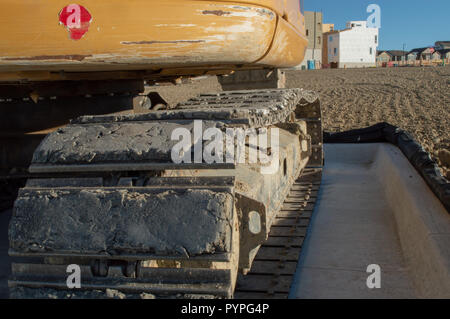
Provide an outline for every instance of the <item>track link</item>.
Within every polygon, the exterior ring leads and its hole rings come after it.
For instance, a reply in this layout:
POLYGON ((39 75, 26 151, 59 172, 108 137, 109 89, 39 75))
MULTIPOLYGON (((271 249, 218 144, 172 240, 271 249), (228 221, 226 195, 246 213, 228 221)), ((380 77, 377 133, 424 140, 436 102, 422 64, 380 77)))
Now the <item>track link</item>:
MULTIPOLYGON (((238 268, 245 273, 251 268, 256 252, 261 249, 248 280, 273 272, 271 282, 278 279, 286 281, 298 256, 298 240, 305 236, 303 226, 306 220, 295 215, 300 207, 311 209, 311 201, 318 185, 302 181, 294 182, 306 165, 322 166, 320 106, 316 95, 297 89, 285 90, 243 91, 204 95, 179 105, 173 110, 133 115, 85 116, 50 134, 35 152, 30 170, 35 175, 18 194, 10 227, 10 255, 17 259, 12 268, 14 274, 9 282, 11 296, 16 297, 94 298, 116 296, 127 298, 229 298, 233 296, 238 268), (174 164, 171 159, 170 133, 176 128, 194 129, 194 120, 203 120, 205 128, 281 128, 280 161, 283 167, 267 177, 258 172, 259 166, 249 166, 232 163, 219 164, 191 163, 174 164), (66 266, 70 264, 80 265, 83 291, 68 290, 66 266)), ((267 287, 268 295, 286 294, 286 288, 267 287)))
POLYGON ((295 274, 300 254, 308 229, 320 188, 322 172, 322 168, 307 168, 296 181, 284 203, 282 209, 277 215, 267 241, 263 244, 256 257, 251 270, 248 275, 239 275, 234 299, 283 299, 288 298, 293 278, 295 274))

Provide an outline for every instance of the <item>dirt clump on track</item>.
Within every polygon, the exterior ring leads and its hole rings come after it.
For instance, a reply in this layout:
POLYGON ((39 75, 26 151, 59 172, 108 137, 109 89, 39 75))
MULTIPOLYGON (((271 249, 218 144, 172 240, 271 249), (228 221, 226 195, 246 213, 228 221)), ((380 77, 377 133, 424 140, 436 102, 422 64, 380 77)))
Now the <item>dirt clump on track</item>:
POLYGON ((222 90, 216 76, 209 76, 207 77, 201 77, 195 78, 188 83, 180 85, 170 85, 152 86, 146 88, 146 93, 151 91, 159 93, 166 101, 173 108, 176 104, 184 102, 191 98, 198 96, 199 94, 221 92, 222 90))
POLYGON ((287 71, 288 87, 300 87, 316 91, 320 96, 323 112, 324 130, 338 132, 365 127, 381 122, 386 122, 399 127, 411 133, 414 137, 431 155, 438 163, 442 169, 445 176, 450 180, 450 66, 444 67, 422 67, 349 69, 330 69, 306 71, 287 71))
MULTIPOLYGON (((442 67, 369 68, 363 69, 329 69, 305 71, 295 70, 286 71, 288 88, 302 88, 316 91, 320 97, 323 112, 324 130, 328 131, 337 132, 366 127, 381 122, 386 122, 399 127, 411 133, 418 142, 428 151, 441 167, 445 176, 450 179, 450 66, 442 67)), ((151 89, 158 92, 172 105, 184 101, 201 93, 219 92, 221 89, 216 77, 199 78, 190 84, 178 86, 162 86, 151 89)))

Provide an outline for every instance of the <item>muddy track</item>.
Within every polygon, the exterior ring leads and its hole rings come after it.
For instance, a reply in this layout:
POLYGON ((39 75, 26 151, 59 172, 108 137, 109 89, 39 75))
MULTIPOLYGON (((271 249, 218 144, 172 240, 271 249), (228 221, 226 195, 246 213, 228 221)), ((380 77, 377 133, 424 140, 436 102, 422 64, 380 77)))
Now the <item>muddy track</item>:
POLYGON ((312 216, 320 188, 322 173, 322 169, 309 169, 305 170, 292 187, 289 195, 285 201, 282 210, 277 216, 266 243, 261 248, 256 256, 251 270, 246 276, 239 275, 234 299, 283 299, 288 298, 302 248, 312 216))

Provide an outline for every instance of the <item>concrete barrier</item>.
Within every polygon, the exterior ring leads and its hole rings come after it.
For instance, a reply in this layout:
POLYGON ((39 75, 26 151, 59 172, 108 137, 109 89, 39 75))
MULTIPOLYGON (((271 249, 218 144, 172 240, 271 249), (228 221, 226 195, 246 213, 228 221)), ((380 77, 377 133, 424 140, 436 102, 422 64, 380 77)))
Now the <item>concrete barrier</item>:
POLYGON ((322 186, 313 218, 301 255, 290 297, 297 298, 450 298, 450 215, 422 178, 399 149, 392 144, 382 143, 371 144, 325 144, 325 162, 322 186), (367 274, 366 267, 370 264, 379 264, 382 271, 382 289, 369 289, 366 285, 367 274))
POLYGON ((435 196, 421 177, 403 155, 401 151, 394 146, 387 144, 379 144, 373 168, 380 182, 384 187, 384 197, 394 213, 398 233, 404 256, 410 269, 414 284, 419 297, 428 298, 450 298, 450 216, 441 203, 435 196))

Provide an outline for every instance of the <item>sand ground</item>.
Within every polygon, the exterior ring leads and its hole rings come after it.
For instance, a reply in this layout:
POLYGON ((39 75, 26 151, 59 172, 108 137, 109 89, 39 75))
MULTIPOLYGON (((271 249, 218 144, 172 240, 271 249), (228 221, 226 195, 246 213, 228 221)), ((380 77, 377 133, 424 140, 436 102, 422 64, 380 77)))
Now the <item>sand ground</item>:
MULTIPOLYGON (((343 131, 351 129, 366 127, 381 122, 387 122, 410 132, 416 138, 441 166, 445 175, 450 179, 450 66, 445 67, 428 67, 349 69, 331 69, 304 71, 287 71, 287 86, 303 88, 316 91, 320 95, 323 113, 324 129, 328 131, 343 131)), ((155 89, 171 104, 175 104, 200 93, 216 92, 221 90, 216 78, 212 77, 204 79, 196 80, 191 84, 175 87, 166 86, 155 89)))
POLYGON ((450 66, 445 67, 356 69, 334 69, 298 72, 288 72, 288 87, 301 87, 314 90, 320 95, 322 105, 325 131, 342 131, 369 126, 384 121, 399 127, 411 133, 439 163, 448 177, 450 176, 450 66))

